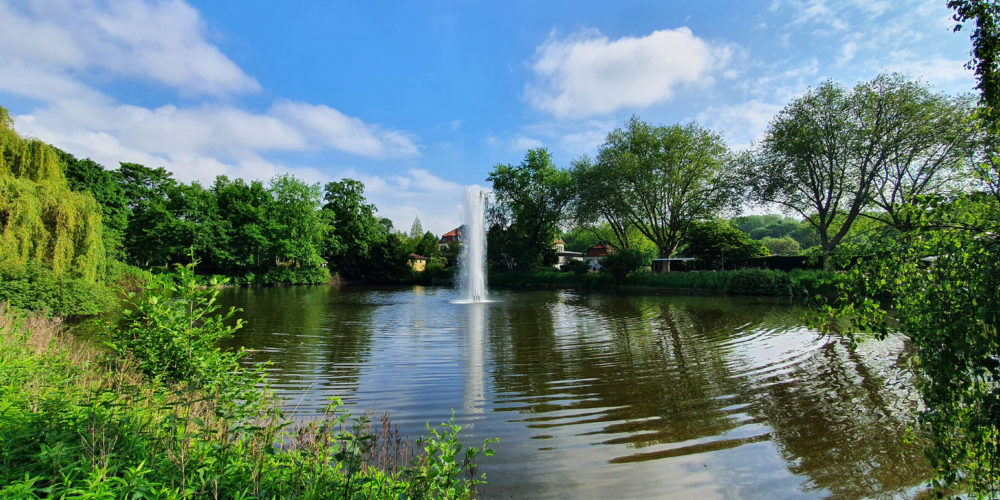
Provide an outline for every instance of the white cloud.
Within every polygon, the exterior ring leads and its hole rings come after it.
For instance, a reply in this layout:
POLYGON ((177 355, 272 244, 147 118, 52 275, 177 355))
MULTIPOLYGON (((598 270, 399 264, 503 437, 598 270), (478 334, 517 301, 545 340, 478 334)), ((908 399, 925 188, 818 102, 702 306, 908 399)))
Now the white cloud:
POLYGON ((382 131, 379 127, 366 124, 358 118, 348 116, 337 110, 324 105, 315 105, 284 100, 275 104, 272 108, 271 113, 294 127, 312 142, 343 151, 373 158, 383 158, 387 156, 414 156, 420 152, 409 135, 396 131, 382 131))
POLYGON ((534 138, 522 136, 516 136, 511 142, 509 150, 513 152, 526 152, 527 150, 545 147, 545 144, 540 140, 534 138))
POLYGON ((891 61, 883 70, 899 72, 909 75, 914 78, 920 78, 940 84, 969 80, 972 73, 964 68, 965 60, 951 59, 942 56, 922 57, 908 50, 893 51, 890 55, 891 61))
POLYGON ((532 68, 538 81, 525 86, 525 93, 532 105, 559 118, 583 117, 608 113, 624 108, 643 108, 670 99, 678 87, 697 84, 708 85, 712 83, 712 74, 727 63, 730 52, 724 48, 715 48, 693 34, 690 29, 684 27, 672 30, 659 30, 642 37, 628 37, 612 40, 594 30, 583 31, 566 38, 551 37, 537 49, 532 68))
POLYGON ((748 149, 754 143, 760 140, 766 131, 768 125, 775 115, 782 109, 782 105, 768 103, 757 100, 750 101, 729 106, 712 106, 697 115, 696 121, 708 128, 722 133, 729 146, 736 151, 748 149))
POLYGON ((438 235, 442 234, 461 224, 460 218, 462 209, 464 186, 454 182, 443 179, 424 169, 409 169, 404 174, 384 177, 348 169, 339 173, 337 178, 351 178, 361 181, 365 186, 365 196, 368 202, 376 204, 380 216, 389 218, 397 230, 408 231, 415 217, 419 217, 424 228, 438 235))
POLYGON ((842 46, 841 51, 841 56, 838 61, 838 65, 844 65, 851 61, 855 56, 857 52, 858 48, 857 43, 852 40, 847 42, 842 46))
MULTIPOLYGON (((340 151, 370 158, 417 156, 420 150, 411 134, 368 123, 327 106, 278 99, 267 112, 248 111, 235 104, 228 94, 259 89, 258 83, 247 75, 206 39, 206 28, 197 11, 182 1, 143 2, 136 0, 91 3, 74 1, 40 0, 16 5, 0 0, 0 92, 30 98, 42 104, 15 119, 19 132, 49 142, 78 156, 89 157, 111 168, 123 161, 168 167, 182 181, 197 180, 208 182, 218 174, 268 179, 281 169, 262 158, 264 152, 340 151), (100 91, 90 80, 105 82, 136 80, 175 88, 180 94, 202 93, 206 99, 200 104, 145 107, 121 103, 100 91)), ((297 169, 315 177, 308 169, 297 169)))
POLYGON ((247 75, 215 46, 205 39, 205 28, 197 11, 182 1, 176 0, 153 3, 131 0, 93 3, 55 0, 38 0, 18 8, 5 1, 0 1, 0 16, 5 27, 0 32, 0 56, 8 62, 17 61, 56 73, 75 74, 84 71, 104 71, 116 76, 150 81, 189 93, 224 94, 260 90, 259 83, 247 75))

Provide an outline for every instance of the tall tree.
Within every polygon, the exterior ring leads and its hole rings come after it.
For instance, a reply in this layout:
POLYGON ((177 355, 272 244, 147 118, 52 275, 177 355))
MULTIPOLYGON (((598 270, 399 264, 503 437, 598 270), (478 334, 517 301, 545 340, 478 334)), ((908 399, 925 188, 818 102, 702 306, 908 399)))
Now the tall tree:
POLYGON ((78 159, 69 153, 53 148, 59 156, 64 173, 69 186, 73 191, 88 191, 102 208, 103 238, 107 256, 120 260, 124 260, 123 246, 124 236, 130 213, 124 191, 115 171, 106 170, 99 164, 89 159, 78 159))
POLYGON ((749 156, 742 169, 742 177, 748 181, 752 198, 760 202, 775 203, 803 217, 816 228, 823 253, 830 254, 849 233, 856 219, 878 199, 883 209, 893 211, 902 202, 937 186, 955 164, 964 141, 955 137, 957 131, 949 125, 946 132, 939 132, 940 120, 956 116, 941 97, 930 93, 925 86, 909 81, 898 75, 881 75, 870 82, 864 82, 849 90, 832 81, 827 81, 791 102, 773 120, 761 145, 749 156))
POLYGON ((629 189, 624 177, 617 174, 616 170, 596 163, 587 157, 575 161, 571 171, 575 192, 575 199, 573 205, 573 216, 576 226, 592 231, 600 239, 609 241, 621 249, 630 249, 633 243, 630 234, 631 222, 628 218, 629 213, 628 198, 629 189), (602 231, 605 227, 610 231, 602 231))
POLYGON ((658 247, 659 257, 666 258, 674 254, 691 225, 700 220, 710 219, 735 201, 734 182, 726 172, 731 160, 729 149, 718 135, 693 123, 688 125, 653 126, 632 116, 624 129, 613 130, 599 151, 596 168, 601 170, 600 177, 617 179, 612 197, 621 197, 610 204, 622 224, 634 226, 658 247))
POLYGON ((271 179, 269 187, 271 198, 266 211, 266 228, 269 256, 278 264, 290 265, 294 267, 319 267, 323 261, 321 251, 325 228, 319 213, 320 197, 320 189, 318 184, 307 184, 286 173, 271 179))
POLYGON ((566 210, 573 197, 573 184, 569 172, 555 166, 547 149, 529 149, 520 165, 497 164, 486 178, 492 185, 496 203, 489 209, 498 234, 508 235, 504 240, 497 240, 495 235, 490 242, 500 241, 507 253, 515 255, 517 266, 529 267, 539 263, 542 256, 548 251, 559 224, 566 216, 566 210))
POLYGON ((424 232, 420 221, 419 216, 416 216, 412 224, 410 229, 409 236, 411 240, 417 240, 422 237, 424 232))

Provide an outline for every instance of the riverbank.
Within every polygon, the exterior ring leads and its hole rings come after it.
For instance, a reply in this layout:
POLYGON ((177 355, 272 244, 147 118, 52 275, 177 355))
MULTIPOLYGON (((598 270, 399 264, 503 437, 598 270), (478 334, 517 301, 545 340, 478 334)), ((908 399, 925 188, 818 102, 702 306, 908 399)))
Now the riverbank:
POLYGON ((0 498, 219 498, 262 497, 273 498, 358 498, 436 497, 450 490, 465 498, 473 495, 476 481, 463 479, 476 454, 454 457, 460 447, 456 435, 461 428, 448 421, 417 443, 421 452, 399 437, 386 416, 373 431, 374 412, 354 418, 340 408, 336 398, 323 416, 306 422, 287 419, 267 386, 261 386, 264 370, 246 372, 231 365, 241 354, 225 354, 213 345, 199 345, 212 328, 228 328, 210 305, 197 297, 210 297, 218 291, 198 287, 193 281, 179 297, 150 290, 134 306, 140 320, 107 333, 109 351, 97 343, 78 340, 59 319, 25 314, 0 303, 0 455, 0 498), (193 375, 181 375, 171 349, 187 350, 193 375), (187 328, 187 311, 201 319, 187 328), (183 293, 194 294, 190 308, 183 293))
POLYGON ((836 283, 841 279, 838 273, 826 271, 796 270, 789 272, 758 269, 743 270, 658 273, 637 273, 618 280, 610 274, 596 273, 579 274, 553 271, 538 271, 530 273, 491 273, 488 278, 490 286, 515 287, 547 286, 604 290, 609 289, 648 290, 684 293, 750 295, 802 298, 809 298, 817 295, 830 296, 836 292, 836 283))

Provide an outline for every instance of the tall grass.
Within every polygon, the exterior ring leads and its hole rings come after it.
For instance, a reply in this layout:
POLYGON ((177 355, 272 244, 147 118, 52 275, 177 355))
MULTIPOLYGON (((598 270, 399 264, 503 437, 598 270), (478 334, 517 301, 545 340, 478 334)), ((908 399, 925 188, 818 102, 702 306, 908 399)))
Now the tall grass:
POLYGON ((540 270, 529 273, 494 273, 489 276, 489 284, 499 286, 560 286, 599 289, 616 288, 653 288, 669 290, 705 291, 743 295, 810 297, 832 293, 841 277, 833 272, 810 270, 796 270, 791 272, 757 269, 743 269, 731 271, 708 271, 657 273, 644 272, 634 273, 619 281, 609 274, 601 273, 578 274, 567 272, 540 270))
MULTIPOLYGON (((28 315, 0 304, 0 498, 400 498, 470 498, 483 479, 476 476, 475 459, 483 453, 490 454, 489 443, 463 449, 456 435, 461 428, 449 420, 418 442, 420 452, 400 436, 386 415, 373 430, 374 413, 353 417, 333 401, 326 414, 306 422, 289 420, 268 391, 257 388, 259 401, 234 413, 231 394, 246 396, 245 390, 219 390, 220 386, 245 383, 254 377, 220 377, 208 384, 203 377, 154 376, 148 359, 137 358, 119 347, 108 353, 65 333, 60 320, 28 315)), ((199 305, 174 298, 166 302, 197 311, 199 305)), ((131 340, 138 331, 133 323, 128 332, 131 340)), ((224 354, 205 351, 200 359, 224 354)), ((214 367, 204 373, 219 373, 214 367)))

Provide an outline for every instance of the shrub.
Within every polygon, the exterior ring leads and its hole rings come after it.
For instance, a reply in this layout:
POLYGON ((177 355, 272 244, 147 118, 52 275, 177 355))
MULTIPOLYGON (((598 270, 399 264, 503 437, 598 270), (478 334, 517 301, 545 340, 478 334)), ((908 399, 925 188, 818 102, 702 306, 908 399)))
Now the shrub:
POLYGON ((0 268, 0 303, 6 302, 17 308, 60 316, 95 316, 106 312, 114 308, 114 295, 106 286, 79 278, 71 278, 67 276, 56 276, 50 269, 30 260, 25 266, 8 265, 0 268))
POLYGON ((797 241, 788 236, 786 236, 779 238, 765 237, 759 241, 766 247, 768 251, 775 255, 798 255, 802 249, 797 241))
POLYGON ((226 404, 253 408, 253 403, 261 401, 255 385, 263 378, 260 372, 247 372, 241 368, 238 361, 244 356, 244 351, 234 352, 223 351, 217 346, 220 341, 231 338, 242 325, 242 320, 233 318, 237 312, 234 307, 221 314, 216 303, 219 285, 226 283, 215 278, 202 282, 193 274, 194 263, 186 265, 177 265, 174 273, 155 277, 153 287, 141 294, 129 293, 129 304, 123 313, 123 328, 112 327, 109 332, 109 345, 119 358, 135 360, 137 369, 150 378, 169 383, 185 383, 208 394, 226 404))
POLYGON ((628 250, 624 249, 608 255, 600 260, 601 268, 601 272, 605 272, 615 277, 616 281, 620 281, 630 274, 639 270, 644 265, 644 258, 643 254, 635 250, 628 250))
POLYGON ((587 273, 589 269, 589 266, 586 262, 577 260, 570 260, 560 266, 560 270, 564 272, 570 272, 577 275, 581 275, 587 273))

